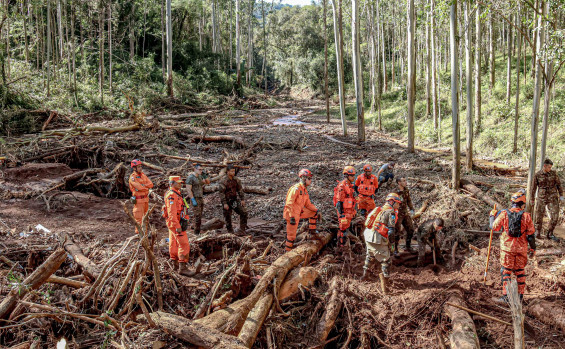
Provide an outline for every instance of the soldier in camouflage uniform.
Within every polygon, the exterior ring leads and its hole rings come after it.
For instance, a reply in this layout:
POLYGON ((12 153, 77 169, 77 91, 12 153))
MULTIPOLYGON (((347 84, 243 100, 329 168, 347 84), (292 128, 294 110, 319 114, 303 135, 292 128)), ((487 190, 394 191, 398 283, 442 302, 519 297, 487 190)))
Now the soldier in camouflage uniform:
POLYGON ((564 201, 563 190, 559 178, 556 172, 552 169, 553 163, 550 159, 546 159, 542 169, 536 173, 533 180, 533 184, 531 188, 530 196, 533 206, 535 203, 535 215, 534 224, 537 238, 542 238, 542 232, 543 218, 547 209, 550 220, 546 236, 551 240, 560 241, 553 233, 558 221, 559 215, 559 200, 564 201), (537 192, 537 201, 536 198, 536 190, 537 192))
POLYGON ((437 258, 441 260, 441 255, 438 242, 436 233, 440 232, 443 228, 444 224, 444 220, 441 218, 436 218, 427 220, 419 225, 416 235, 418 243, 418 267, 424 267, 424 262, 426 247, 428 245, 433 249, 435 249, 437 258))
POLYGON ((185 181, 187 190, 188 197, 190 200, 193 208, 194 222, 194 234, 198 235, 200 233, 204 203, 203 196, 203 186, 210 183, 209 175, 205 172, 203 170, 200 164, 196 164, 194 167, 194 172, 190 174, 185 181))
POLYGON ((228 165, 226 177, 220 183, 220 187, 219 194, 223 208, 224 217, 226 225, 226 228, 229 233, 233 233, 232 218, 232 211, 235 211, 240 217, 240 226, 239 233, 245 233, 247 225, 248 214, 245 207, 244 194, 240 178, 235 177, 235 169, 232 165, 228 165))
POLYGON ((394 243, 394 254, 398 256, 398 246, 400 238, 400 231, 402 225, 406 232, 406 242, 405 251, 414 252, 411 247, 411 242, 414 232, 414 225, 411 217, 414 213, 414 209, 407 186, 407 180, 403 177, 398 177, 396 180, 397 186, 396 193, 403 199, 398 210, 398 216, 395 227, 396 231, 394 243))

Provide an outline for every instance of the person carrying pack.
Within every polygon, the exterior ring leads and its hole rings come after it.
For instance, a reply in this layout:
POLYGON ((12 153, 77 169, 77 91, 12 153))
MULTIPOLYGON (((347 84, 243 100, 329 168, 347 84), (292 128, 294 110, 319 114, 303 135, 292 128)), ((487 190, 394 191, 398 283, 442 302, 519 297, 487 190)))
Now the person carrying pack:
POLYGON ((501 271, 503 295, 499 300, 501 302, 508 302, 506 285, 510 282, 512 272, 516 276, 520 298, 522 300, 526 284, 525 268, 528 260, 528 251, 533 258, 535 254, 536 245, 535 240, 535 231, 531 215, 523 210, 526 203, 526 195, 522 192, 516 192, 511 196, 512 208, 502 211, 494 221, 492 229, 496 231, 503 229, 500 240, 501 256, 501 262, 502 266, 501 271))
POLYGON ((339 222, 338 242, 338 246, 341 247, 345 245, 347 230, 350 227, 352 219, 356 216, 356 201, 354 188, 355 174, 356 172, 354 166, 346 166, 342 171, 344 178, 334 189, 333 203, 336 208, 339 222))

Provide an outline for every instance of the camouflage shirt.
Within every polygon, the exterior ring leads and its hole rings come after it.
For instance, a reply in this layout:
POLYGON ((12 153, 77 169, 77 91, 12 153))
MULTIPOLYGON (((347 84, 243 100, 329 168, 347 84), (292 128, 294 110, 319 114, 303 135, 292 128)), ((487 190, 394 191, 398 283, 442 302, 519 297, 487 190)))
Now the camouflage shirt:
POLYGON ((408 213, 408 209, 413 210, 414 210, 414 208, 411 200, 410 195, 408 188, 404 188, 404 190, 400 191, 401 190, 397 189, 397 194, 402 198, 402 202, 400 204, 398 211, 401 216, 409 214, 408 213))
POLYGON ((233 179, 229 179, 227 175, 219 182, 219 193, 220 199, 222 204, 227 204, 236 200, 237 200, 239 196, 239 200, 244 200, 244 193, 241 181, 239 178, 234 176, 233 179))
POLYGON ((536 173, 533 180, 533 184, 531 190, 530 197, 534 198, 537 190, 537 197, 542 200, 553 199, 557 198, 559 196, 563 196, 563 190, 561 185, 560 179, 555 170, 551 170, 548 172, 546 172, 542 169, 536 173))
POLYGON ((435 219, 429 219, 419 225, 416 236, 419 243, 421 243, 427 240, 430 241, 435 238, 436 232, 436 231, 433 224, 435 219))
POLYGON ((204 184, 202 175, 197 175, 194 173, 192 173, 187 177, 186 182, 186 186, 191 185, 192 187, 191 189, 194 197, 197 198, 202 198, 203 196, 203 186, 204 184))

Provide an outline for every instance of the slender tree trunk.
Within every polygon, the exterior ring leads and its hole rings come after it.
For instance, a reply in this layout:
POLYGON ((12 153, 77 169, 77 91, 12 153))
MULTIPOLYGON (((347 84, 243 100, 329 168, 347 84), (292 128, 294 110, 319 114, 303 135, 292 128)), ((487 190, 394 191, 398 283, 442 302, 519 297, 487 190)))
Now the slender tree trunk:
POLYGON ((431 62, 432 60, 431 74, 433 90, 433 109, 434 131, 438 131, 438 115, 439 111, 438 94, 437 71, 436 45, 435 12, 435 0, 430 0, 430 26, 431 46, 430 44, 431 52, 431 62))
POLYGON ((475 35, 476 40, 475 53, 475 107, 475 124, 476 128, 474 132, 476 135, 480 131, 481 123, 481 105, 482 101, 481 96, 482 91, 481 90, 481 41, 482 37, 481 28, 481 5, 477 4, 476 13, 476 21, 475 25, 476 31, 475 35))
POLYGON ((147 6, 146 1, 144 1, 143 6, 143 20, 142 31, 143 35, 142 44, 142 49, 141 54, 142 58, 145 58, 145 48, 146 36, 147 16, 147 6))
POLYGON ((495 49, 494 40, 495 42, 494 34, 492 14, 492 10, 489 9, 489 17, 488 21, 489 29, 489 51, 490 69, 489 68, 490 75, 489 88, 489 92, 492 96, 492 90, 494 86, 495 80, 495 49))
POLYGON ((358 128, 358 142, 360 143, 365 141, 365 122, 364 117, 363 94, 363 88, 362 71, 360 55, 360 44, 359 25, 358 0, 352 0, 352 42, 353 64, 354 79, 356 100, 356 104, 358 128))
POLYGON ((174 97, 173 84, 172 58, 172 46, 173 42, 172 37, 172 21, 171 14, 172 16, 171 4, 171 0, 166 0, 166 29, 167 51, 167 92, 170 97, 174 97))
POLYGON ((57 0, 57 23, 59 39, 58 41, 59 51, 59 59, 62 60, 63 58, 63 38, 64 38, 63 34, 62 17, 62 13, 61 0, 57 0))
POLYGON ((329 97, 328 82, 328 51, 327 18, 327 0, 323 0, 324 32, 324 90, 326 105, 326 117, 328 124, 330 121, 329 97))
MULTIPOLYGON (((546 26, 543 19, 547 13, 546 4, 544 0, 539 1, 542 16, 537 16, 537 41, 535 60, 536 60, 535 71, 535 86, 533 98, 531 125, 531 135, 527 190, 527 194, 530 195, 534 175, 536 171, 537 146, 538 130, 538 122, 542 83, 541 51, 544 45, 545 35, 545 28, 546 26)), ((532 196, 528 201, 526 210, 530 212, 532 196)))
POLYGON ((471 17, 470 12, 471 8, 469 0, 465 0, 465 20, 466 26, 465 37, 466 69, 466 84, 467 106, 466 110, 467 114, 466 141, 466 166, 469 171, 472 170, 473 162, 473 88, 472 84, 473 76, 473 67, 471 47, 472 43, 471 28, 471 17))
POLYGON ((383 21, 381 28, 381 46, 382 66, 383 84, 385 92, 386 91, 388 91, 388 84, 386 66, 386 57, 385 40, 386 42, 384 35, 384 23, 383 21))
POLYGON ((165 18, 165 1, 167 0, 160 0, 161 4, 161 58, 162 78, 164 83, 166 83, 166 51, 165 49, 166 43, 165 18))
POLYGON ((415 89, 416 72, 415 71, 416 66, 415 61, 416 56, 415 51, 415 19, 414 0, 407 0, 408 4, 407 9, 408 9, 407 18, 408 28, 407 32, 408 64, 407 91, 407 119, 408 133, 407 152, 414 153, 414 140, 415 136, 414 117, 415 89))
POLYGON ((50 16, 51 11, 50 7, 51 3, 51 0, 47 0, 47 35, 46 39, 47 43, 47 55, 46 59, 47 73, 47 97, 50 97, 50 68, 51 46, 51 14, 50 16))
POLYGON ((426 83, 426 117, 429 117, 431 115, 432 103, 431 88, 432 84, 431 71, 431 50, 432 52, 431 45, 431 19, 429 11, 426 15, 427 19, 427 23, 425 23, 426 31, 426 46, 425 57, 426 83))
POLYGON ((371 97, 370 112, 373 113, 375 112, 377 95, 376 86, 377 77, 376 76, 376 66, 375 62, 376 58, 376 50, 375 46, 376 42, 374 38, 375 32, 374 5, 371 3, 368 10, 368 24, 367 37, 370 62, 370 83, 371 97))
POLYGON ((112 0, 109 0, 108 7, 108 35, 109 57, 109 88, 110 94, 113 94, 113 79, 112 75, 113 67, 113 59, 112 55, 113 51, 112 46, 112 0))
POLYGON ((211 7, 212 27, 212 52, 215 53, 217 52, 216 47, 217 49, 217 42, 216 44, 217 39, 216 26, 216 2, 217 1, 213 0, 211 2, 211 7))
POLYGON ((231 71, 233 68, 233 31, 232 27, 233 15, 233 0, 229 0, 229 70, 231 71))
POLYGON ((458 89, 458 85, 459 81, 458 74, 459 65, 458 60, 458 45, 457 6, 457 0, 452 0, 450 8, 450 39, 451 61, 451 90, 452 112, 452 134, 453 142, 452 153, 453 157, 452 172, 452 189, 457 190, 460 185, 460 143, 459 120, 458 89))
POLYGON ((238 91, 239 91, 241 84, 241 67, 240 44, 240 1, 242 0, 236 0, 236 10, 235 8, 236 16, 236 61, 237 83, 237 87, 238 91))
POLYGON ((29 8, 29 4, 28 7, 24 10, 26 10, 26 13, 24 13, 23 20, 24 37, 25 51, 25 59, 26 63, 29 63, 29 52, 28 37, 28 33, 27 26, 28 28, 27 19, 31 14, 29 8))
MULTIPOLYGON (((543 163, 546 158, 547 137, 548 129, 550 105, 552 93, 553 84, 552 80, 553 74, 553 59, 549 57, 546 52, 545 63, 545 74, 544 103, 544 111, 542 125, 542 134, 540 156, 540 163, 539 168, 542 169, 543 167, 543 163)), ((547 29, 546 32, 546 41, 550 40, 549 39, 549 34, 547 29)), ((557 28, 552 28, 555 33, 557 28)), ((547 8, 546 13, 550 10, 547 8)), ((547 2, 547 7, 549 7, 547 2)))
POLYGON ((73 0, 70 1, 71 15, 71 46, 72 68, 72 74, 73 78, 72 83, 72 87, 75 103, 78 108, 78 102, 77 79, 76 64, 75 41, 75 8, 73 0))
POLYGON ((253 21, 252 21, 254 9, 254 4, 255 0, 249 0, 249 6, 248 29, 248 41, 247 66, 246 83, 249 88, 251 83, 252 78, 253 68, 253 21))
POLYGON ((99 9, 100 10, 99 17, 99 41, 98 39, 99 45, 99 92, 101 104, 104 105, 104 50, 104 28, 105 8, 103 4, 102 0, 100 0, 99 9))
POLYGON ((129 16, 129 51, 130 61, 133 62, 135 53, 135 31, 134 26, 135 10, 135 6, 136 5, 132 4, 132 11, 129 16))
MULTIPOLYGON (((515 103, 514 128, 513 141, 513 153, 516 154, 517 152, 518 122, 519 120, 519 110, 520 88, 520 80, 521 48, 522 50, 521 43, 522 38, 521 35, 517 33, 516 36, 517 44, 516 71, 516 80, 515 103)), ((521 29, 521 17, 520 4, 518 4, 518 12, 516 18, 516 25, 521 29)), ((525 70, 524 73, 525 76, 525 70)))
MULTIPOLYGON (((532 65, 531 70, 531 74, 532 78, 535 78, 537 61, 534 57, 536 53, 532 52, 532 58, 531 63, 532 65)), ((533 42, 533 48, 532 50, 536 49, 538 53, 539 52, 540 52, 537 48, 537 42, 538 38, 537 31, 540 30, 535 28, 532 30, 533 42)), ((533 13, 534 19, 534 23, 538 24, 539 20, 539 16, 537 12, 533 13)), ((536 0, 535 3, 535 7, 536 9, 540 9, 540 0, 536 0)))
MULTIPOLYGON (((513 52, 512 43, 512 37, 513 33, 512 26, 508 25, 507 34, 507 49, 508 53, 507 58, 507 75, 506 96, 506 100, 507 104, 510 104, 511 90, 511 78, 512 56, 512 50, 513 52)), ((510 16, 509 19, 512 20, 512 16, 510 16)))
POLYGON ((264 84, 264 91, 266 97, 267 95, 267 81, 266 68, 267 46, 267 39, 266 24, 266 20, 264 6, 264 0, 262 0, 261 5, 262 14, 263 22, 263 39, 264 43, 263 44, 264 48, 263 59, 262 73, 264 84))
POLYGON ((338 10, 338 6, 335 1, 340 1, 339 7, 341 4, 341 0, 331 0, 332 4, 333 13, 334 33, 336 49, 337 72, 338 82, 338 87, 340 110, 340 115, 342 124, 343 134, 345 136, 347 136, 347 129, 345 111, 344 84, 343 79, 343 64, 341 47, 340 28, 340 22, 338 10))

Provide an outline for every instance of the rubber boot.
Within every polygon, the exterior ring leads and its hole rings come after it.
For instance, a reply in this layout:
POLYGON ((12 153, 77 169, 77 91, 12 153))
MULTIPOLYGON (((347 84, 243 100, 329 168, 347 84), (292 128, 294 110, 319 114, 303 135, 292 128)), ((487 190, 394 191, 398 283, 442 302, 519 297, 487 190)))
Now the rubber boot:
POLYGON ((379 276, 381 288, 384 295, 388 295, 388 278, 383 275, 385 274, 381 273, 380 272, 379 276))
POLYGON ((535 234, 535 238, 538 239, 543 239, 544 237, 542 233, 538 231, 536 231, 535 234))
POLYGON ((398 256, 399 254, 399 243, 397 240, 394 244, 394 249, 393 254, 394 256, 398 256))
POLYGON ((552 241, 558 242, 561 240, 552 233, 554 232, 549 232, 548 230, 547 234, 547 238, 550 240, 554 240, 552 241))
POLYGON ((405 251, 410 253, 413 254, 418 253, 413 249, 412 249, 411 245, 411 241, 408 240, 406 243, 404 250, 405 251))
POLYGON ((195 271, 191 271, 189 270, 186 262, 180 262, 179 265, 178 273, 182 275, 191 277, 195 275, 196 273, 195 271))
POLYGON ((173 269, 176 270, 180 269, 179 268, 179 264, 178 260, 171 260, 173 265, 173 269))

